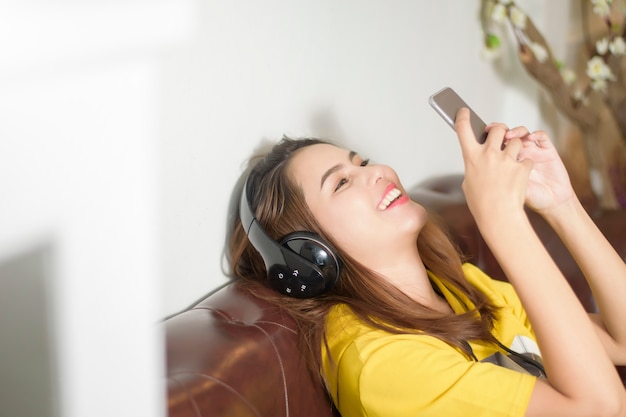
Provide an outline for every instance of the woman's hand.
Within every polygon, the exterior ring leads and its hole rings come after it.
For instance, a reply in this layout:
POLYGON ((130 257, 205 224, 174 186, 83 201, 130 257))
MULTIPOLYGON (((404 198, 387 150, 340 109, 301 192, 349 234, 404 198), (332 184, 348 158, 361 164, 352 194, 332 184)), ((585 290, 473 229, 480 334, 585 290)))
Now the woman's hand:
POLYGON ((524 203, 534 210, 545 213, 565 203, 576 199, 568 174, 555 148, 545 131, 530 132, 522 126, 511 129, 502 124, 491 124, 487 126, 488 135, 485 143, 481 145, 475 140, 469 121, 469 111, 461 108, 457 114, 455 127, 462 148, 466 171, 464 188, 470 208, 474 207, 478 208, 478 200, 485 201, 484 210, 494 209, 506 203, 505 199, 516 208, 524 203))
POLYGON ((530 173, 526 194, 525 202, 531 208, 539 212, 550 210, 576 198, 565 167, 549 137, 544 131, 529 132, 525 127, 517 127, 507 131, 504 136, 504 145, 508 146, 511 140, 520 140, 522 145, 517 158, 520 160, 529 159, 533 161, 533 168, 530 173))
POLYGON ((468 205, 479 226, 486 225, 506 224, 511 218, 510 216, 522 214, 528 186, 528 182, 533 163, 532 158, 520 158, 523 153, 524 141, 519 137, 521 133, 519 129, 506 140, 505 135, 509 130, 504 124, 493 124, 489 126, 487 139, 484 144, 479 144, 474 136, 469 119, 469 111, 464 108, 457 113, 455 127, 461 145, 465 166, 465 176, 463 187, 468 205))

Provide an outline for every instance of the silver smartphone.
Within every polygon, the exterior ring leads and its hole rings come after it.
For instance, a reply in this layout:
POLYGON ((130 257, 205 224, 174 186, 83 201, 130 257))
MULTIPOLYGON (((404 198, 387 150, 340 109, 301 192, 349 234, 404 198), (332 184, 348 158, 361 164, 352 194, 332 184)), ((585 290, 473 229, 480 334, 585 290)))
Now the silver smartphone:
POLYGON ((485 130, 486 126, 485 122, 469 107, 453 89, 446 87, 430 96, 429 103, 453 130, 457 111, 463 107, 467 107, 470 111, 470 120, 471 126, 477 141, 481 144, 485 142, 487 135, 485 130))

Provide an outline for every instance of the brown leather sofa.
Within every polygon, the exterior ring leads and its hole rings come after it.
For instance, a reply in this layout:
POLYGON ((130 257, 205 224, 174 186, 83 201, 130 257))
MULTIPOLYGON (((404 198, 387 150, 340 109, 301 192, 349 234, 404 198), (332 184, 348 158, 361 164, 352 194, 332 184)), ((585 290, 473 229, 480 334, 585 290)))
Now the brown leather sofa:
MULTIPOLYGON (((339 416, 322 387, 311 379, 298 353, 296 346, 296 328, 294 322, 277 307, 252 296, 232 281, 214 291, 190 308, 163 321, 162 325, 166 336, 167 381, 169 417, 227 416, 252 417, 339 416)), ((427 180, 410 190, 411 196, 442 217, 461 248, 471 261, 497 279, 506 279, 480 235, 467 208, 460 186, 462 178, 459 174, 427 180)), ((589 288, 582 275, 562 244, 541 218, 529 212, 533 225, 588 311, 595 311, 594 301, 589 288)), ((595 221, 621 255, 626 255, 626 211, 608 211, 589 208, 595 221)))

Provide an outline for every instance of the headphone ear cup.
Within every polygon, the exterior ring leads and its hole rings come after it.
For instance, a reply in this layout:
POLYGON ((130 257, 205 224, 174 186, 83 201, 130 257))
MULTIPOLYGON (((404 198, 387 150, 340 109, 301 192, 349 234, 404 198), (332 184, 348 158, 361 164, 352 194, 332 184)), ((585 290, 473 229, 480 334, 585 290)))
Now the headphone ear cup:
POLYGON ((298 298, 310 298, 321 294, 333 287, 339 279, 341 264, 331 247, 315 234, 308 232, 298 232, 288 235, 279 243, 272 239, 255 218, 251 202, 252 193, 249 187, 253 177, 249 176, 244 183, 240 200, 239 211, 241 224, 251 244, 261 256, 266 268, 269 285, 279 293, 298 298))
POLYGON ((310 232, 309 232, 301 231, 290 234, 281 240, 280 244, 289 249, 296 254, 308 265, 317 272, 316 276, 323 281, 319 287, 321 290, 318 295, 332 288, 337 282, 339 278, 341 270, 341 262, 330 246, 318 235, 310 232))

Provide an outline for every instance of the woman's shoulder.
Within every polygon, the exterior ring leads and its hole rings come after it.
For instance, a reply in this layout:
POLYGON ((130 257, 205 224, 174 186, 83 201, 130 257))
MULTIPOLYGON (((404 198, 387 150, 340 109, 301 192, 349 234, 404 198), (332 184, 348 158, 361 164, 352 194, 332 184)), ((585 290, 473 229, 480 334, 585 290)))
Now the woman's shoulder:
POLYGON ((528 319, 527 314, 515 289, 509 282, 497 280, 492 278, 475 265, 466 262, 463 266, 466 279, 475 287, 489 298, 494 305, 500 308, 498 315, 499 318, 506 321, 508 317, 512 316, 526 327, 532 334, 532 327, 528 319))
POLYGON ((345 304, 337 304, 331 308, 327 316, 325 333, 328 344, 332 351, 336 354, 343 352, 351 345, 358 345, 362 346, 391 334, 376 327, 365 321, 355 313, 349 305, 345 304))
POLYGON ((331 308, 327 316, 326 325, 326 335, 329 346, 335 353, 342 352, 350 346, 358 351, 367 347, 385 345, 402 341, 408 341, 433 347, 433 344, 440 348, 448 345, 436 338, 420 332, 392 332, 381 329, 363 320, 346 304, 337 304, 331 308))
POLYGON ((490 285, 495 282, 502 282, 494 279, 477 266, 469 262, 462 263, 462 268, 465 276, 470 282, 485 285, 490 285))
POLYGON ((369 332, 378 330, 369 324, 363 321, 352 309, 348 304, 340 303, 331 307, 326 318, 326 334, 331 335, 335 334, 347 336, 353 338, 361 334, 365 334, 369 332))
POLYGON ((470 263, 464 263, 462 266, 465 277, 470 283, 497 304, 501 304, 497 300, 502 300, 507 304, 513 301, 517 302, 518 298, 513 286, 508 282, 495 279, 488 275, 477 266, 470 263))

